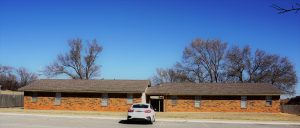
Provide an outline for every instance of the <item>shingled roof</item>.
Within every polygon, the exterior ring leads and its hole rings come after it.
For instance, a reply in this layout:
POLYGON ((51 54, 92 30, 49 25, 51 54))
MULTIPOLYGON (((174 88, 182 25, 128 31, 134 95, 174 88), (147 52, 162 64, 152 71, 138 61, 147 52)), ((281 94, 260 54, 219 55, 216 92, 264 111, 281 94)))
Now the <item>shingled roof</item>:
POLYGON ((165 84, 162 84, 157 86, 149 87, 147 90, 146 94, 151 95, 279 95, 283 93, 281 91, 270 84, 266 83, 205 83, 201 84, 191 83, 169 83, 165 84))
POLYGON ((29 85, 26 86, 19 89, 19 91, 29 91, 50 92, 88 92, 107 93, 140 93, 145 92, 146 88, 151 84, 148 80, 80 80, 60 79, 44 79, 42 80, 38 80, 29 85))

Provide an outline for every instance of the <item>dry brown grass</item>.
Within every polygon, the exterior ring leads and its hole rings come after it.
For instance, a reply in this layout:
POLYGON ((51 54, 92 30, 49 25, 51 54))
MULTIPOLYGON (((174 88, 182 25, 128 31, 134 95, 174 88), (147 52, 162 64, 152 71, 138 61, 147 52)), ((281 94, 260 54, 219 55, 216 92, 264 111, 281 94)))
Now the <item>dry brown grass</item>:
POLYGON ((127 113, 128 112, 106 112, 88 111, 76 111, 58 110, 26 110, 22 108, 0 108, 0 112, 7 113, 13 113, 36 114, 42 114, 59 115, 76 115, 81 116, 79 115, 86 116, 107 116, 122 117, 126 117, 127 113))
POLYGON ((265 121, 293 121, 300 122, 300 116, 290 114, 282 113, 250 113, 230 112, 202 112, 198 113, 192 112, 166 112, 162 113, 157 113, 157 117, 162 118, 172 118, 191 119, 211 119, 230 120, 246 120, 265 121))
MULTIPOLYGON (((300 122, 300 116, 290 114, 280 113, 254 113, 224 112, 159 112, 155 114, 158 119, 207 119, 228 120, 243 120, 262 121, 287 121, 300 122)), ((127 113, 128 112, 106 112, 84 111, 73 111, 51 110, 25 110, 21 108, 0 108, 0 112, 11 113, 22 113, 39 114, 60 115, 66 115, 87 116, 101 116, 120 117, 125 118, 127 113)))

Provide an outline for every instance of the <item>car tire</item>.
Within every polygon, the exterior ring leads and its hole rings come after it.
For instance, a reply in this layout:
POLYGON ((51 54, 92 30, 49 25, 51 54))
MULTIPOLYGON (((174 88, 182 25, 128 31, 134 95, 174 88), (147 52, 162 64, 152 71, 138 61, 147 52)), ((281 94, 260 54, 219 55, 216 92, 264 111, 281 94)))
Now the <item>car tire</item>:
POLYGON ((153 124, 153 120, 151 120, 150 119, 149 124, 153 124))
POLYGON ((153 124, 153 120, 151 116, 150 118, 151 119, 147 121, 149 125, 150 124, 153 124))

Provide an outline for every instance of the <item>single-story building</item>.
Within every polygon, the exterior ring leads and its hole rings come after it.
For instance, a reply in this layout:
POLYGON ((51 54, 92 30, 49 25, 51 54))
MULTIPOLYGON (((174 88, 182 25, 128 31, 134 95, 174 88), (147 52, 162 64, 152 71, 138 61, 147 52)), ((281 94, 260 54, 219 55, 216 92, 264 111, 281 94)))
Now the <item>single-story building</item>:
POLYGON ((92 111, 127 111, 133 102, 134 103, 145 102, 145 92, 150 83, 148 80, 78 80, 48 79, 43 80, 38 80, 29 85, 26 86, 19 89, 20 91, 24 91, 24 109, 52 110, 69 110, 92 111))
POLYGON ((271 112, 273 113, 280 112, 280 97, 281 91, 270 84, 262 83, 206 83, 202 84, 190 83, 170 83, 148 88, 146 92, 148 102, 150 102, 158 111, 173 112, 271 112))
POLYGON ((131 104, 140 102, 145 103, 150 103, 156 111, 167 112, 280 112, 280 100, 281 91, 270 84, 262 83, 206 83, 202 84, 190 83, 169 83, 151 87, 149 80, 61 80, 47 79, 45 80, 38 80, 27 86, 20 88, 19 91, 24 91, 24 109, 55 110, 74 110, 97 111, 127 111, 131 104))

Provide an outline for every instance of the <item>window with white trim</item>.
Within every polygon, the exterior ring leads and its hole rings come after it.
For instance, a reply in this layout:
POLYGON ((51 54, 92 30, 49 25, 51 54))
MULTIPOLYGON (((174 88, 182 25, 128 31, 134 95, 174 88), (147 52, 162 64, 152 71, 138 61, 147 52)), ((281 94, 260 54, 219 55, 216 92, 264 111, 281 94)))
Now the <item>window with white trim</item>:
POLYGON ((196 108, 200 108, 201 104, 201 96, 195 96, 195 106, 196 108))
POLYGON ((54 100, 54 105, 60 105, 61 103, 61 93, 60 92, 56 92, 55 101, 54 100))
POLYGON ((172 105, 176 105, 177 103, 177 96, 171 96, 171 103, 172 105))
POLYGON ((247 96, 241 96, 241 108, 247 108, 247 96))
POLYGON ((266 96, 266 106, 272 106, 272 96, 266 96))
POLYGON ((37 92, 33 92, 31 99, 31 102, 37 102, 37 92))
POLYGON ((108 106, 108 94, 107 93, 103 93, 102 95, 101 102, 101 106, 108 106))
POLYGON ((133 94, 127 94, 127 104, 133 104, 133 94))

